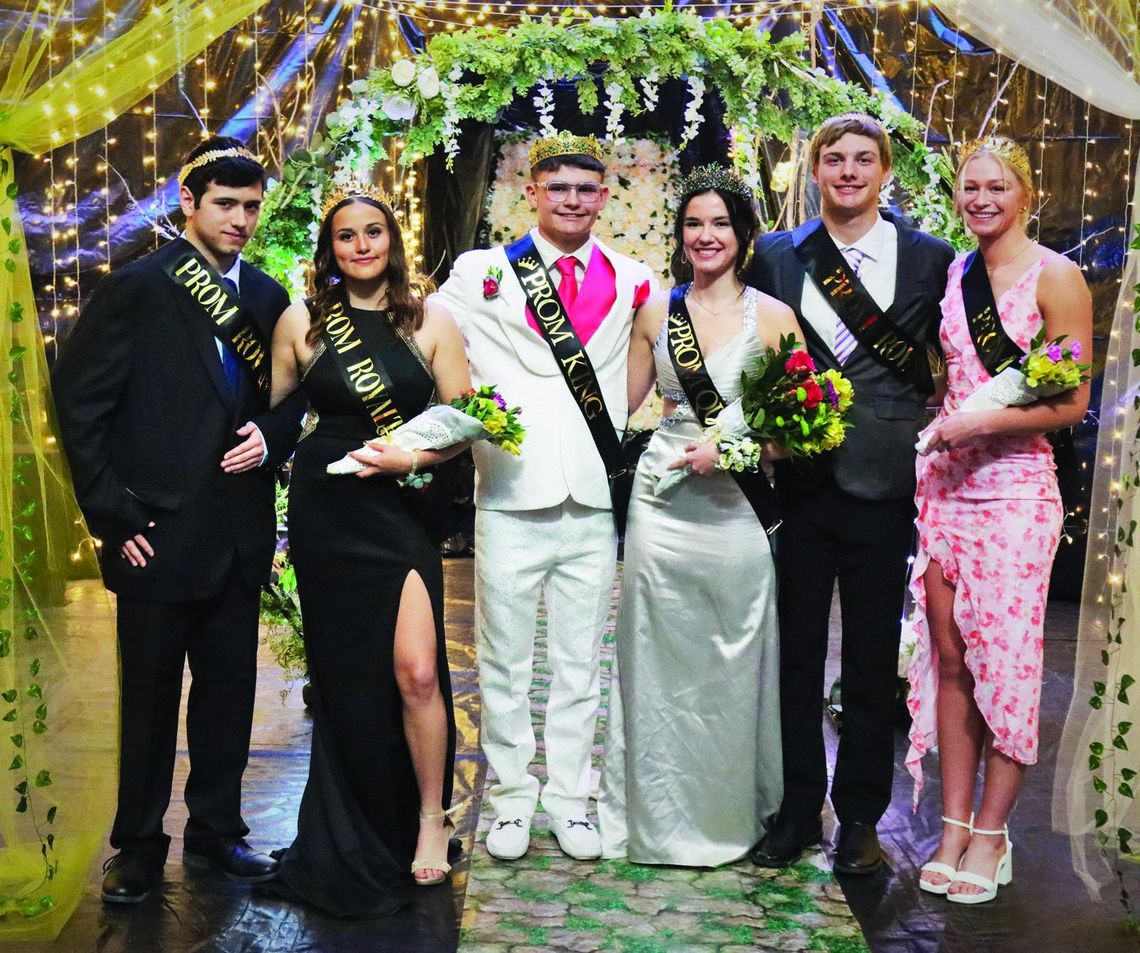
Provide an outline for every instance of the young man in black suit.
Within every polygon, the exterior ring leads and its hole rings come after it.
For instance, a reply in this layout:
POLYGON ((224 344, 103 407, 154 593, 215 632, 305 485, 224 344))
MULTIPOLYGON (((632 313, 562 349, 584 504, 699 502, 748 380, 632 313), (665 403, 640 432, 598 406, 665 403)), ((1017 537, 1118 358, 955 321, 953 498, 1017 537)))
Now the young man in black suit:
POLYGON ((191 764, 185 795, 189 816, 184 833, 185 862, 219 869, 233 880, 256 882, 273 876, 278 862, 248 846, 240 808, 241 780, 248 757, 255 689, 259 587, 267 577, 275 542, 274 469, 293 451, 301 410, 296 401, 268 410, 269 344, 275 322, 290 302, 280 284, 238 258, 259 217, 266 173, 255 157, 232 138, 213 138, 191 152, 179 176, 185 235, 109 275, 99 284, 62 349, 52 378, 61 431, 79 501, 92 532, 102 540, 104 584, 116 593, 121 676, 121 744, 118 807, 110 842, 119 852, 106 866, 102 896, 108 903, 142 902, 160 882, 170 839, 162 830, 171 791, 183 670, 188 657, 193 679, 188 701, 187 742, 191 764))
POLYGON ((812 174, 820 189, 821 215, 793 231, 769 234, 758 241, 748 281, 792 306, 804 331, 811 356, 820 368, 838 367, 854 384, 851 426, 842 447, 810 462, 780 461, 776 479, 785 521, 778 532, 781 699, 785 791, 781 810, 749 856, 759 865, 782 868, 821 841, 821 811, 828 786, 821 714, 830 607, 837 577, 842 615, 842 680, 844 717, 831 796, 840 825, 834 866, 836 873, 868 874, 882 863, 875 825, 890 803, 894 752, 893 725, 900 623, 914 518, 914 445, 925 402, 932 388, 925 346, 937 343, 940 309, 953 249, 879 208, 880 190, 891 175, 890 140, 881 125, 868 115, 851 112, 825 121, 811 142, 812 174))

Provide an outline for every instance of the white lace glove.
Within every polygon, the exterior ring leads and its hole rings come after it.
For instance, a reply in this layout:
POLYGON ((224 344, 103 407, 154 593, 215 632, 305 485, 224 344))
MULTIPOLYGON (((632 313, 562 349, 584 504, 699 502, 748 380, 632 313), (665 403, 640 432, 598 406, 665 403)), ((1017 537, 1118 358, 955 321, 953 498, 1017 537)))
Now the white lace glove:
MULTIPOLYGON (((701 441, 718 443, 726 438, 739 439, 753 433, 744 420, 741 399, 738 398, 723 408, 718 414, 713 423, 702 431, 701 441)), ((667 468, 673 460, 663 462, 651 473, 656 481, 654 485, 654 496, 660 496, 672 487, 678 484, 692 472, 689 466, 671 470, 667 468)))
MULTIPOLYGON (((387 435, 386 440, 405 451, 420 450, 437 450, 465 441, 480 439, 490 436, 480 421, 457 409, 444 404, 430 406, 411 420, 403 424, 387 435)), ((326 466, 326 472, 331 475, 347 475, 362 471, 366 465, 348 455, 326 466)))

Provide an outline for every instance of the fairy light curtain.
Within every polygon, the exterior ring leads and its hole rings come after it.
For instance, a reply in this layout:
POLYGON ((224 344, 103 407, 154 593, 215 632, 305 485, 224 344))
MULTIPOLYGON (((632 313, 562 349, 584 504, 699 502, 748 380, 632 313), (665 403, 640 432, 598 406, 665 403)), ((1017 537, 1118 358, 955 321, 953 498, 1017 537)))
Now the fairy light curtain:
POLYGON ((32 1, 9 25, 0 53, 5 73, 0 92, 0 354, 5 375, 0 406, 0 759, 5 781, 0 799, 0 939, 48 939, 56 936, 82 896, 114 808, 117 771, 117 656, 108 604, 97 583, 75 581, 98 576, 93 544, 84 527, 56 438, 46 364, 32 290, 14 172, 14 152, 45 153, 97 130, 167 79, 225 30, 260 7, 265 0, 231 0, 216 5, 196 0, 169 0, 151 5, 126 7, 110 18, 108 6, 96 11, 95 30, 84 38, 75 6, 32 1), (69 63, 60 63, 49 53, 52 31, 67 29, 82 47, 69 63))

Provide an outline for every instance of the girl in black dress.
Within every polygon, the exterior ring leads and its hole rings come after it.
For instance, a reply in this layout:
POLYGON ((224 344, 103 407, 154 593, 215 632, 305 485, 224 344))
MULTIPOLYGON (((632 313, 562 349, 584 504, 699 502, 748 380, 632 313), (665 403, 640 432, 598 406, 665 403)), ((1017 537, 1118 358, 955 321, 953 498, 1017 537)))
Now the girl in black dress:
POLYGON ((413 497, 418 471, 443 461, 465 448, 407 452, 376 438, 436 402, 447 402, 471 386, 462 342, 454 321, 424 302, 425 282, 411 277, 399 228, 386 197, 370 189, 333 195, 323 216, 314 262, 316 295, 287 309, 274 334, 272 399, 275 404, 300 385, 310 399, 310 417, 293 462, 289 512, 290 551, 296 568, 310 678, 315 690, 312 755, 294 843, 284 852, 276 888, 340 916, 368 917, 389 914, 407 902, 412 884, 429 885, 445 879, 454 747, 454 723, 443 630, 443 580, 439 553, 413 497), (326 466, 350 453, 366 467, 354 476, 326 474, 326 466))

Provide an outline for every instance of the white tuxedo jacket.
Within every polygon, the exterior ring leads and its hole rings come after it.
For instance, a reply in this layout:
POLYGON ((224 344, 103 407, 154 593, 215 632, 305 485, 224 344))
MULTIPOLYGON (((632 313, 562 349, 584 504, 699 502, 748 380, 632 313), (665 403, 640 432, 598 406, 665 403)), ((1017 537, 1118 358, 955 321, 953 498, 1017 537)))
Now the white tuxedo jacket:
MULTIPOLYGON (((527 323, 525 295, 507 259, 503 246, 463 253, 434 299, 456 319, 463 337, 474 384, 494 384, 509 404, 521 406, 520 421, 527 430, 520 456, 512 456, 481 440, 472 446, 477 470, 476 504, 488 510, 532 510, 558 505, 569 497, 586 506, 608 510, 611 505, 606 472, 588 428, 544 338, 527 323), (501 271, 498 294, 485 299, 482 284, 492 268, 501 271)), ((615 431, 620 435, 628 420, 626 368, 635 294, 643 284, 656 285, 648 267, 596 243, 615 271, 616 297, 610 310, 584 347, 595 370, 615 431)))

